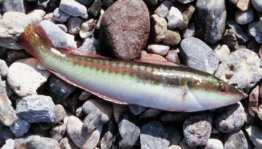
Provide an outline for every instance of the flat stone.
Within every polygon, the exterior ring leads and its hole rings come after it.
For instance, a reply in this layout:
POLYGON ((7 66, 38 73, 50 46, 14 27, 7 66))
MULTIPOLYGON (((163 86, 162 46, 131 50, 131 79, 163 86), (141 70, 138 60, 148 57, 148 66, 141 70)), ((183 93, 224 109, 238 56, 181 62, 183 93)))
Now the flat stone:
POLYGON ((59 145, 57 141, 53 139, 45 137, 43 137, 36 135, 32 135, 30 136, 29 136, 25 138, 16 139, 15 142, 15 148, 26 148, 49 149, 59 149, 59 145))
POLYGON ((1 1, 2 8, 1 8, 3 12, 14 11, 25 13, 25 7, 24 0, 11 0, 13 1, 7 0, 3 0, 3 2, 1 1))
POLYGON ((141 131, 140 137, 140 141, 141 149, 162 148, 166 148, 168 147, 170 143, 168 139, 168 133, 166 129, 161 123, 154 121, 149 123, 148 123, 142 126, 141 131))
POLYGON ((261 12, 262 12, 262 1, 258 0, 251 0, 252 4, 256 11, 261 12))
POLYGON ((216 70, 218 66, 219 61, 212 49, 209 46, 199 39, 194 37, 190 37, 183 39, 180 45, 181 47, 181 54, 184 56, 183 59, 184 64, 195 69, 207 72, 213 74, 216 70))
POLYGON ((212 118, 210 114, 204 114, 200 115, 195 115, 188 118, 190 119, 185 120, 184 124, 183 125, 183 131, 185 139, 185 140, 189 146, 194 147, 199 146, 203 146, 207 144, 209 138, 210 138, 212 126, 212 118))
POLYGON ((240 11, 236 11, 235 15, 235 19, 238 24, 243 25, 247 24, 253 21, 254 19, 254 15, 252 9, 250 9, 244 12, 240 11))
POLYGON ((173 5, 173 3, 171 1, 167 0, 163 1, 157 8, 157 9, 153 12, 159 16, 159 17, 164 18, 168 15, 169 11, 173 5))
POLYGON ((167 54, 170 49, 170 47, 165 45, 151 44, 153 45, 148 45, 148 51, 156 54, 163 55, 163 56, 166 55, 167 55, 167 54))
POLYGON ((216 73, 216 76, 224 80, 230 84, 234 84, 238 88, 248 92, 261 78, 262 76, 262 63, 260 59, 256 53, 250 50, 242 48, 231 53, 227 59, 227 60, 220 64, 218 69, 216 73))
POLYGON ((228 133, 226 132, 231 132, 237 130, 239 130, 244 124, 247 119, 247 116, 241 103, 237 103, 235 104, 234 104, 225 108, 224 108, 218 112, 219 113, 215 116, 214 121, 216 128, 221 132, 228 133))
POLYGON ((54 47, 59 48, 76 48, 76 42, 75 42, 73 37, 73 40, 71 36, 71 39, 68 33, 67 35, 65 32, 52 22, 47 20, 44 20, 40 22, 40 25, 43 30, 47 35, 50 41, 54 47))
POLYGON ((118 144, 120 148, 132 148, 130 147, 134 146, 138 139, 140 134, 140 129, 136 124, 132 122, 127 119, 123 119, 118 125, 119 133, 122 139, 121 140, 120 142, 119 140, 119 144, 118 144))
POLYGON ((146 4, 141 0, 124 0, 122 1, 117 1, 106 10, 102 17, 100 28, 102 40, 103 40, 106 47, 111 51, 112 51, 117 58, 124 59, 128 60, 138 58, 141 54, 142 49, 143 49, 147 42, 150 30, 150 23, 149 14, 146 4), (133 23, 126 23, 131 22, 133 23))
POLYGON ((31 124, 26 121, 22 119, 17 119, 10 127, 10 129, 15 136, 17 137, 21 137, 26 134, 29 130, 30 126, 30 125, 31 124))
POLYGON ((17 106, 16 111, 18 116, 23 119, 31 123, 42 122, 51 123, 49 122, 54 122, 55 114, 55 105, 52 100, 51 97, 42 95, 32 95, 24 97, 17 103, 16 108, 17 106))
POLYGON ((178 9, 175 7, 171 7, 171 8, 167 16, 168 23, 168 27, 171 29, 178 28, 182 26, 183 24, 183 16, 179 9, 178 9))
POLYGON ((224 149, 230 149, 234 148, 239 149, 247 149, 249 148, 248 141, 245 135, 242 130, 237 130, 239 131, 235 131, 226 135, 224 146, 224 149))
POLYGON ((6 126, 11 126, 17 119, 17 118, 14 108, 12 106, 11 100, 8 98, 7 93, 6 83, 4 81, 0 81, 0 123, 6 126))
POLYGON ((224 32, 226 23, 225 24, 227 14, 226 11, 225 4, 225 0, 218 0, 220 1, 214 0, 198 0, 196 4, 196 8, 197 10, 195 16, 196 29, 197 33, 196 34, 209 44, 214 44, 221 40, 224 32))
POLYGON ((36 94, 36 90, 44 83, 46 82, 50 74, 47 70, 41 70, 37 69, 37 66, 38 62, 36 59, 32 58, 27 58, 29 59, 25 59, 14 62, 9 68, 7 78, 8 83, 15 93, 22 97, 25 96, 29 95, 36 94))
POLYGON ((71 16, 77 17, 79 16, 86 19, 88 16, 87 12, 87 8, 83 5, 74 0, 61 0, 59 7, 60 10, 67 14, 71 16))

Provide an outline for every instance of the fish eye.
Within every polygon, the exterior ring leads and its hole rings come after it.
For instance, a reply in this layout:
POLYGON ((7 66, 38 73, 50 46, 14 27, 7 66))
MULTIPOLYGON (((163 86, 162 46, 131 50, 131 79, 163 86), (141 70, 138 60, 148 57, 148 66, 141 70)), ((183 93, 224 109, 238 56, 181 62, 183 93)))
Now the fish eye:
POLYGON ((188 87, 192 87, 193 86, 193 82, 190 80, 188 81, 186 82, 188 83, 186 83, 188 87))
POLYGON ((222 82, 219 82, 219 90, 222 92, 227 92, 228 90, 227 86, 222 82))

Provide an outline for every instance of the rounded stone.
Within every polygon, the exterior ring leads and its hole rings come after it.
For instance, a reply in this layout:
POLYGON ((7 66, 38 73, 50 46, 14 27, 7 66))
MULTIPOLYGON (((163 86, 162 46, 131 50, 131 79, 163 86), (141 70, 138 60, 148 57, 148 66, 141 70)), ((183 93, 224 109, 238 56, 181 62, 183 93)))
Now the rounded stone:
POLYGON ((100 29, 101 29, 102 40, 103 40, 108 49, 112 51, 117 58, 124 59, 128 60, 138 58, 141 54, 141 52, 145 45, 146 45, 150 30, 150 23, 149 14, 146 4, 141 0, 120 0, 122 1, 117 1, 106 10, 102 17, 100 29))
POLYGON ((253 21, 254 19, 254 15, 252 9, 250 9, 244 12, 240 11, 237 11, 235 14, 235 19, 238 24, 243 25, 247 24, 253 21))

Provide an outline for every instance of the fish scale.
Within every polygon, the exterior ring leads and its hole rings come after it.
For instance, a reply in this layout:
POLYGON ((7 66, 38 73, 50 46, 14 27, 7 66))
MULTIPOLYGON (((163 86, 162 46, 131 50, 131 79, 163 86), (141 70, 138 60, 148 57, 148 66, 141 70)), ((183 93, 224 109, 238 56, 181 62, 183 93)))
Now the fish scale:
POLYGON ((116 60, 94 56, 84 56, 73 54, 73 52, 67 49, 57 49, 51 45, 38 24, 31 24, 26 27, 25 31, 20 37, 20 44, 23 47, 36 58, 53 73, 62 79, 74 85, 90 92, 106 100, 123 104, 129 103, 168 111, 181 111, 190 112, 199 111, 216 108, 228 105, 236 102, 243 98, 243 94, 230 85, 210 74, 182 66, 174 66, 141 62, 116 60))

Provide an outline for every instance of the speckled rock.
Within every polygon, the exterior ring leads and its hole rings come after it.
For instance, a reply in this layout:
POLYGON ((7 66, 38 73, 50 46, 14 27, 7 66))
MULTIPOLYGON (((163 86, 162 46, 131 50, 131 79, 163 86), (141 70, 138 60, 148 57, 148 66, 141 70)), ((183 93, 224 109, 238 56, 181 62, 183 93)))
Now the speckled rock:
POLYGON ((16 112, 19 117, 31 123, 40 122, 45 122, 47 123, 54 122, 55 114, 55 105, 52 100, 51 97, 42 95, 31 95, 29 96, 24 97, 20 100, 19 100, 16 106, 16 112))
POLYGON ((224 34, 223 36, 222 43, 228 46, 230 49, 235 50, 239 48, 239 45, 237 37, 232 29, 226 29, 224 34))
POLYGON ((240 48, 240 49, 231 53, 227 59, 227 60, 220 64, 216 73, 216 76, 226 81, 230 84, 235 84, 238 88, 248 92, 261 78, 262 76, 262 63, 257 54, 252 51, 248 50, 249 49, 240 48))
POLYGON ((195 7, 192 5, 190 5, 186 7, 182 7, 180 8, 182 13, 183 18, 183 22, 181 26, 178 28, 181 30, 185 29, 188 25, 195 11, 195 7))
POLYGON ((166 129, 161 123, 154 121, 149 123, 148 123, 142 126, 141 130, 140 141, 141 149, 156 148, 166 148, 168 147, 170 143, 168 139, 168 133, 166 129))
POLYGON ((224 149, 233 149, 231 148, 240 149, 246 149, 250 148, 248 146, 248 142, 246 137, 242 130, 237 130, 239 131, 235 131, 226 135, 224 146, 224 149))
POLYGON ((52 19, 61 23, 62 23, 66 22, 69 18, 70 16, 67 14, 63 12, 58 8, 56 8, 53 13, 53 15, 52 19))
POLYGON ((209 138, 210 138, 212 126, 212 119, 211 115, 207 113, 208 114, 197 115, 189 117, 189 119, 185 120, 184 124, 183 125, 183 131, 185 139, 188 145, 192 147, 198 146, 202 146, 207 144, 209 138))
POLYGON ((145 45, 149 36, 150 26, 149 12, 145 4, 142 0, 124 0, 116 2, 107 9, 103 15, 100 28, 101 32, 102 38, 109 50, 113 51, 114 55, 118 58, 125 59, 134 59, 139 57, 143 48, 145 45), (127 23, 131 21, 133 23, 127 23))
POLYGON ((163 43, 169 45, 174 46, 179 44, 181 40, 181 37, 179 32, 170 30, 166 30, 165 34, 165 38, 163 39, 163 43))
POLYGON ((135 144, 139 137, 140 133, 140 129, 136 124, 132 122, 127 119, 123 119, 118 125, 119 133, 122 139, 121 140, 120 142, 119 140, 119 147, 122 148, 130 148, 135 145, 135 144))
POLYGON ((212 49, 205 43, 199 39, 194 37, 190 37, 183 39, 180 45, 181 47, 181 53, 184 57, 183 62, 184 64, 195 69, 196 69, 210 73, 214 73, 218 66, 219 61, 212 49))
POLYGON ((46 82, 50 74, 47 70, 41 70, 37 69, 37 65, 38 61, 36 59, 32 58, 27 58, 29 59, 25 59, 14 62, 9 68, 7 78, 8 83, 15 93, 19 95, 20 96, 25 96, 29 95, 36 94, 36 90, 44 83, 46 82))
POLYGON ((214 0, 198 0, 196 4, 196 12, 195 19, 197 35, 198 36, 208 43, 211 44, 217 43, 222 38, 224 30, 225 30, 225 24, 227 13, 226 14, 225 4, 225 0, 218 0, 220 1, 214 0))
POLYGON ((8 67, 5 61, 1 59, 0 60, 0 76, 2 77, 6 77, 8 73, 8 67))
POLYGON ((66 124, 60 124, 62 125, 57 125, 53 127, 52 128, 49 133, 50 133, 51 137, 52 138, 58 141, 60 141, 66 133, 66 124))
POLYGON ((57 141, 53 139, 45 137, 43 137, 36 135, 32 135, 30 136, 29 136, 25 138, 16 139, 15 142, 15 148, 30 148, 34 149, 32 148, 43 149, 59 149, 59 145, 57 141))
POLYGON ((8 126, 12 125, 17 119, 17 118, 14 108, 12 106, 11 100, 8 98, 6 90, 7 90, 6 85, 7 84, 3 81, 0 81, 0 124, 2 124, 8 126))
POLYGON ((239 130, 244 124, 247 118, 247 116, 241 103, 237 103, 223 109, 217 112, 219 113, 216 115, 214 120, 216 128, 220 131, 225 133, 227 132, 231 132, 235 130, 239 130))

